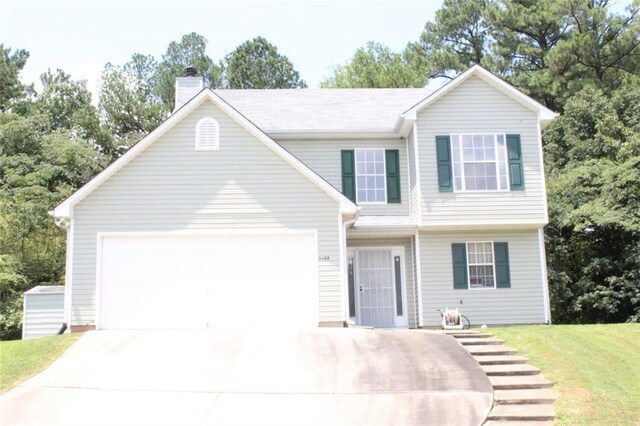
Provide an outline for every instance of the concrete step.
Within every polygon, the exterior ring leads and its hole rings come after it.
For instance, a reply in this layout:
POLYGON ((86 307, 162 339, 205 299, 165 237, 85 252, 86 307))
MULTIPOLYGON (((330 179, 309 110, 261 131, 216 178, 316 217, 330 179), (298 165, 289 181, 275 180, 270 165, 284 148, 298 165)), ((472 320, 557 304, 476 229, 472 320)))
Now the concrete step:
POLYGON ((489 376, 488 378, 492 385, 494 390, 532 389, 551 388, 553 384, 540 375, 525 375, 523 376, 489 376))
POLYGON ((485 365, 481 366, 482 368, 488 376, 512 376, 535 375, 540 373, 539 369, 528 364, 503 364, 499 365, 485 365))
POLYGON ((475 336, 479 333, 475 330, 469 329, 456 329, 452 330, 440 330, 441 333, 451 335, 471 335, 475 336))
POLYGON ((499 421, 489 420, 482 425, 485 426, 553 426, 555 421, 513 421, 503 420, 499 421))
POLYGON ((456 339, 464 346, 477 345, 499 345, 504 343, 504 341, 499 339, 489 338, 460 338, 456 339))
POLYGON ((555 419, 555 410, 552 404, 528 404, 524 405, 495 405, 486 419, 490 420, 529 421, 551 421, 555 419))
POLYGON ((524 364, 529 360, 526 358, 521 356, 515 355, 478 355, 474 357, 480 365, 494 365, 517 364, 524 364))
POLYGON ((469 353, 473 355, 514 355, 518 352, 514 349, 503 345, 473 345, 471 346, 467 346, 466 348, 469 353))
POLYGON ((494 403, 504 405, 519 404, 553 404, 557 398, 550 389, 518 389, 516 390, 494 390, 494 403))
POLYGON ((449 335, 457 339, 488 338, 493 337, 489 334, 484 334, 476 332, 472 333, 446 333, 449 335))

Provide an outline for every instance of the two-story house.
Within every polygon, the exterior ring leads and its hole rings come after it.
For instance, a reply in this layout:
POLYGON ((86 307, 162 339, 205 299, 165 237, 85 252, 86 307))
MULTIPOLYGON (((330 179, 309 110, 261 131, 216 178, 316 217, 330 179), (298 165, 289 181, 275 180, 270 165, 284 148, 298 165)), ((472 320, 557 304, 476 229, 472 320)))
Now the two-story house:
POLYGON ((477 65, 439 89, 360 89, 208 90, 194 73, 176 80, 176 108, 168 119, 53 211, 57 223, 68 228, 65 310, 71 328, 198 328, 224 326, 343 326, 407 327, 436 326, 441 322, 437 309, 458 307, 476 324, 546 323, 550 321, 543 229, 548 220, 540 133, 556 114, 477 65))

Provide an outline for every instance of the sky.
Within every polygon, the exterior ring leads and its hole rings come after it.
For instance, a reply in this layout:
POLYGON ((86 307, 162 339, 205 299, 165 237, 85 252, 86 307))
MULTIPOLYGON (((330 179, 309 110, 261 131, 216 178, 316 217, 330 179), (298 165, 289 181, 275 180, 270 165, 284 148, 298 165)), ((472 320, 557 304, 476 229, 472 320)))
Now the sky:
POLYGON ((38 82, 40 74, 49 69, 61 68, 76 79, 85 79, 95 98, 101 71, 106 63, 123 64, 135 53, 153 54, 159 61, 170 42, 179 40, 182 35, 195 31, 209 40, 207 53, 217 62, 243 42, 258 36, 265 37, 290 59, 310 87, 318 87, 320 82, 331 74, 334 67, 346 63, 356 50, 370 40, 378 41, 397 51, 402 50, 408 42, 418 39, 426 22, 434 19, 435 11, 442 5, 442 0, 411 1, 407 0, 385 1, 366 0, 348 1, 232 1, 200 1, 188 2, 166 1, 78 1, 64 2, 56 1, 0 0, 0 43, 12 48, 23 48, 31 53, 21 76, 25 83, 38 82))

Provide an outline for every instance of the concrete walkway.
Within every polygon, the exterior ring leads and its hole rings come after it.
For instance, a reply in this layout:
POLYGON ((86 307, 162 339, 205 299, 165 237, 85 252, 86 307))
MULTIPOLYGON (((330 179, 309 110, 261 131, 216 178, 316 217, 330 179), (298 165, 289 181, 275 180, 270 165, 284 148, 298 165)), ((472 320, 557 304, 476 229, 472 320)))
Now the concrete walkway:
POLYGON ((474 360, 455 340, 443 335, 406 330, 397 331, 351 329, 275 330, 245 330, 194 330, 143 332, 100 331, 87 333, 52 366, 34 378, 0 397, 0 424, 64 424, 68 425, 177 424, 335 424, 372 425, 395 424, 480 425, 491 408, 492 390, 486 375, 474 360))

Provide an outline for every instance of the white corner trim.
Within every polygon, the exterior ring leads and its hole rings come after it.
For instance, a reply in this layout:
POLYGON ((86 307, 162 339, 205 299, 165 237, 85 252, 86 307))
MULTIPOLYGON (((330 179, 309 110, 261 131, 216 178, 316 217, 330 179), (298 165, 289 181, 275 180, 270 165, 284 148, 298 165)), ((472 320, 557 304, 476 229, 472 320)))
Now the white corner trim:
POLYGON ((541 128, 540 120, 538 120, 537 127, 537 138, 539 154, 540 173, 540 177, 542 185, 543 205, 543 215, 545 223, 549 223, 548 208, 547 193, 544 158, 541 128))
POLYGON ((499 78, 479 65, 475 65, 470 68, 428 96, 423 100, 408 110, 401 114, 401 117, 411 120, 415 120, 418 112, 442 97, 472 76, 476 76, 518 102, 529 109, 538 113, 539 120, 549 121, 554 119, 558 114, 550 110, 530 97, 526 95, 505 81, 499 78))
POLYGON ((67 231, 66 246, 65 278, 65 286, 64 301, 65 317, 69 332, 70 331, 72 316, 72 305, 73 301, 72 297, 73 277, 74 236, 75 221, 76 220, 70 219, 70 225, 67 231))
POLYGON ((551 323, 550 298, 549 293, 549 289, 548 276, 546 256, 545 245, 544 232, 542 226, 538 230, 538 238, 540 258, 540 264, 542 279, 543 300, 545 315, 545 322, 550 325, 551 323))
POLYGON ((415 232, 415 244, 416 266, 417 283, 418 311, 418 318, 417 316, 418 327, 424 326, 423 317, 422 278, 421 265, 420 245, 420 241, 419 232, 415 232))
POLYGON ((416 191, 418 211, 417 222, 419 226, 423 224, 423 220, 421 182, 420 169, 419 151, 418 134, 418 129, 417 122, 414 122, 413 126, 413 130, 414 136, 413 135, 414 150, 416 174, 416 191))
POLYGON ((73 207, 153 143, 205 101, 210 101, 227 114, 263 143, 331 197, 339 203, 342 212, 348 214, 356 214, 357 206, 316 173, 286 150, 210 89, 204 89, 198 94, 175 112, 164 122, 140 141, 134 145, 124 154, 54 209, 54 217, 71 217, 73 207))

